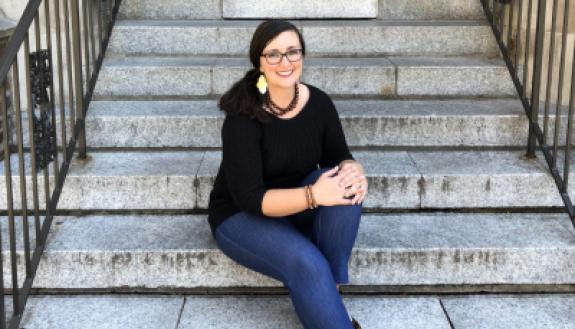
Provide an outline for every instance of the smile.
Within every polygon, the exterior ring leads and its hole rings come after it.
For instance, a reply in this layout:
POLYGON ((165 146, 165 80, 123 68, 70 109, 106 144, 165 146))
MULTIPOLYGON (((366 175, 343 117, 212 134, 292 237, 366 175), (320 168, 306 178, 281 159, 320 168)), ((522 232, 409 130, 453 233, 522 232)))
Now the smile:
POLYGON ((282 77, 287 77, 291 76, 294 71, 293 68, 292 70, 286 71, 278 71, 275 73, 282 77))

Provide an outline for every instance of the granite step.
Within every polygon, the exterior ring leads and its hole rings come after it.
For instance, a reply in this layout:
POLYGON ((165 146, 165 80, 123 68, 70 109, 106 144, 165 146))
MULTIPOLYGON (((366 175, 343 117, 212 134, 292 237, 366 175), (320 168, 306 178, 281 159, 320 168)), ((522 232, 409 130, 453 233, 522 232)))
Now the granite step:
MULTIPOLYGON (((308 47, 308 56, 327 55, 349 56, 404 55, 468 55, 481 54, 487 56, 497 56, 499 51, 490 26, 484 21, 372 21, 293 21, 302 32, 308 47), (342 34, 348 37, 341 38, 342 34)), ((253 33, 260 21, 182 20, 173 21, 159 20, 125 20, 116 22, 108 51, 120 55, 244 55, 248 54, 250 41, 253 33)))
MULTIPOLYGON (((416 57, 345 58, 307 58, 304 65, 303 80, 322 89, 331 95, 376 96, 448 96, 452 97, 471 96, 515 96, 516 91, 503 60, 478 57, 416 57)), ((240 58, 195 57, 123 57, 104 60, 95 92, 96 97, 178 97, 221 95, 250 68, 249 60, 240 58)))
POLYGON ((485 19, 485 15, 480 1, 474 0, 428 0, 424 1, 416 0, 379 0, 379 19, 401 19, 424 20, 436 20, 485 19))
MULTIPOLYGON (((526 143, 528 122, 520 101, 515 99, 455 100, 334 100, 339 113, 349 146, 446 147, 522 146, 526 143)), ((184 147, 221 147, 220 133, 224 115, 217 107, 217 100, 189 100, 187 101, 96 101, 91 103, 87 120, 87 130, 88 146, 95 148, 137 148, 184 147)))
MULTIPOLYGON (((240 329, 302 329, 289 296, 212 296, 182 295, 176 296, 128 295, 101 296, 97 295, 75 296, 67 295, 61 296, 31 296, 21 325, 28 329, 46 329, 46 323, 57 323, 60 329, 180 329, 203 328, 240 329)), ((572 318, 575 294, 547 295, 543 294, 507 295, 478 295, 448 296, 426 295, 404 296, 376 296, 372 295, 356 296, 344 295, 342 299, 349 314, 358 320, 364 328, 377 329, 403 329, 407 328, 454 329, 488 328, 493 329, 538 329, 557 328, 574 329, 572 318)))
MULTIPOLYGON (((575 283, 575 230, 567 214, 423 213, 411 214, 364 214, 349 264, 350 286, 415 286, 452 285, 466 287, 477 285, 566 285, 575 283)), ((33 286, 39 288, 88 290, 93 289, 128 289, 132 291, 144 291, 148 289, 171 289, 255 287, 283 287, 281 282, 239 265, 221 252, 211 234, 205 215, 88 215, 79 217, 56 217, 33 286)), ((24 264, 21 251, 18 257, 18 267, 24 264)), ((5 257, 5 266, 10 266, 9 257, 5 257)), ((2 225, 3 233, 7 233, 7 225, 2 225)), ((3 250, 7 250, 7 241, 3 241, 3 250)), ((21 237, 21 223, 16 230, 21 237)))
POLYGON ((249 18, 312 18, 335 19, 345 19, 376 18, 378 14, 378 0, 358 0, 351 2, 339 0, 317 0, 312 2, 304 0, 269 0, 263 5, 259 0, 244 0, 240 1, 232 0, 222 0, 222 7, 223 17, 228 19, 249 18))
MULTIPOLYGON (((352 13, 356 18, 362 14, 371 18, 375 15, 380 19, 422 19, 427 20, 472 19, 481 19, 485 18, 480 2, 476 0, 427 0, 423 2, 418 0, 379 0, 378 7, 374 10, 373 0, 367 0, 368 6, 352 13)), ((219 19, 223 18, 222 0, 123 0, 118 17, 132 19, 219 19)), ((321 0, 313 2, 319 7, 312 8, 311 4, 294 6, 292 1, 279 0, 279 5, 283 3, 289 3, 291 8, 282 8, 275 4, 262 6, 255 11, 248 12, 240 11, 248 4, 255 1, 245 2, 234 1, 238 6, 237 14, 245 14, 253 16, 265 10, 265 15, 270 17, 278 12, 279 8, 285 11, 279 12, 282 17, 288 16, 286 10, 292 11, 291 17, 301 17, 307 15, 317 19, 326 17, 328 13, 332 15, 339 15, 349 14, 349 10, 340 8, 342 3, 350 7, 350 2, 321 0), (325 7, 326 2, 330 5, 336 3, 339 8, 334 7, 327 11, 319 6, 325 7), (298 8, 297 12, 293 12, 293 8, 298 8), (323 13, 317 11, 321 9, 323 13)), ((233 8, 228 4, 226 8, 226 14, 233 14, 233 8)), ((367 1, 362 0, 357 4, 363 4, 367 1)))
MULTIPOLYGON (((370 193, 364 203, 365 209, 430 209, 519 208, 562 207, 563 203, 542 157, 526 159, 523 151, 352 151, 354 157, 364 165, 370 185, 370 193)), ((221 151, 183 151, 137 152, 120 151, 116 152, 91 152, 87 161, 75 160, 72 164, 59 203, 59 210, 107 210, 170 209, 175 210, 206 209, 211 189, 221 161, 221 151)), ((16 183, 15 190, 15 205, 19 208, 19 191, 16 183)), ((5 177, 0 179, 0 188, 5 191, 5 177)), ((16 168, 16 157, 13 156, 12 167, 16 168)), ((2 198, 0 206, 5 207, 7 202, 2 198)), ((31 190, 31 180, 28 176, 28 190, 31 190)), ((15 168, 13 180, 18 178, 15 168)), ((39 182, 42 187, 43 180, 40 176, 39 182)))

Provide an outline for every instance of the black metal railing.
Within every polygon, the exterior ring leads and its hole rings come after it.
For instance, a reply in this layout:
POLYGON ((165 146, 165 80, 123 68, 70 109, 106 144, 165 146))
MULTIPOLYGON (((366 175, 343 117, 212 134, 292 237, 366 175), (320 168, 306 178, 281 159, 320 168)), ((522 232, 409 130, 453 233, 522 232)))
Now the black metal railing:
POLYGON ((569 194, 569 175, 572 158, 571 154, 573 127, 573 113, 575 105, 575 44, 575 0, 482 0, 483 8, 490 23, 524 108, 529 119, 529 135, 527 143, 527 156, 535 157, 537 146, 545 158, 573 224, 575 227, 575 209, 569 194))
POLYGON ((45 246, 53 218, 73 155, 77 152, 79 158, 86 158, 85 118, 121 0, 29 0, 0 61, 0 120, 2 124, 4 158, 3 162, 5 198, 0 198, 2 217, 1 226, 7 225, 7 237, 0 233, 0 265, 4 272, 0 274, 0 328, 18 329, 45 246), (2 250, 2 239, 8 238, 9 253, 2 250), (5 295, 11 294, 11 317, 5 312, 10 310, 10 303, 5 303, 5 295))

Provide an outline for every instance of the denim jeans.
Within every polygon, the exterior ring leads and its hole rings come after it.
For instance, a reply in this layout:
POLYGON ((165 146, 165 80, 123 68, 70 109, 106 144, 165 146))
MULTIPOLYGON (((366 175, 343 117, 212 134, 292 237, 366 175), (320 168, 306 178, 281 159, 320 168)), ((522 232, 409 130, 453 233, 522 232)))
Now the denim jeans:
MULTIPOLYGON (((290 216, 269 218, 251 215, 245 212, 240 212, 227 219, 216 228, 215 237, 218 245, 224 254, 236 262, 248 268, 279 280, 289 289, 291 300, 297 314, 305 329, 353 329, 350 319, 335 284, 348 284, 348 263, 358 231, 362 205, 345 205, 343 206, 321 206, 315 209, 309 209, 290 216)), ((330 168, 313 170, 299 185, 303 186, 315 182, 322 173, 330 168)))

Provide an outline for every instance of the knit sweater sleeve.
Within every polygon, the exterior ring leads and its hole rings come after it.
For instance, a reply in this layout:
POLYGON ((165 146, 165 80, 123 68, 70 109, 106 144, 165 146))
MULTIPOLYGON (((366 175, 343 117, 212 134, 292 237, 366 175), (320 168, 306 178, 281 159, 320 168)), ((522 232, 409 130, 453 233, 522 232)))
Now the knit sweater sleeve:
POLYGON ((322 139, 322 155, 319 163, 320 167, 333 167, 337 165, 343 160, 354 159, 349 150, 338 113, 331 99, 325 94, 325 100, 322 104, 323 109, 322 113, 325 120, 325 124, 322 139))
POLYGON ((222 129, 223 157, 223 167, 229 191, 236 205, 242 210, 254 215, 264 216, 261 208, 263 197, 266 191, 263 177, 263 170, 261 149, 260 142, 262 132, 257 122, 250 120, 246 117, 241 115, 227 115, 224 121, 222 129))

